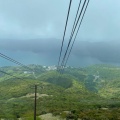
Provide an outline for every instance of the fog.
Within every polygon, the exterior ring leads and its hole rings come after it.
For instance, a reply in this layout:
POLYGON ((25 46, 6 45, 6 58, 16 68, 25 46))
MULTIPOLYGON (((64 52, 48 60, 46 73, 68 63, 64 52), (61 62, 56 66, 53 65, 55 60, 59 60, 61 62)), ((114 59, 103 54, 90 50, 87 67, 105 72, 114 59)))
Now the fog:
MULTIPOLYGON (((30 64, 34 63, 35 64, 50 65, 57 64, 60 50, 65 23, 69 1, 69 0, 64 1, 48 0, 22 0, 18 1, 14 0, 1 0, 0 3, 0 51, 5 54, 25 64, 30 64)), ((67 65, 80 66, 101 63, 119 64, 120 62, 119 48, 120 42, 119 43, 120 35, 119 33, 120 29, 120 23, 119 25, 120 17, 119 13, 120 9, 119 7, 120 1, 116 0, 117 1, 108 0, 104 1, 90 1, 89 5, 84 18, 81 28, 79 32, 69 60, 67 65)), ((68 41, 72 27, 79 0, 77 0, 72 2, 71 11, 68 24, 63 51, 65 51, 68 41)), ((8 65, 13 65, 13 64, 1 58, 0 63, 1 66, 8 65)))

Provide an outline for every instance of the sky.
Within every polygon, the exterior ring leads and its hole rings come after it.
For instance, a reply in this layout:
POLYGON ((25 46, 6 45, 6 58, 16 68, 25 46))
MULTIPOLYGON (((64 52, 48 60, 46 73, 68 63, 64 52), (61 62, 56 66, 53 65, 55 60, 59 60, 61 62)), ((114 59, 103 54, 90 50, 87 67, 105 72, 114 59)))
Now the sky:
MULTIPOLYGON (((64 29, 66 18, 69 2, 69 0, 0 0, 0 52, 24 64, 30 64, 53 65, 57 65, 64 29)), ((90 2, 84 18, 80 29, 73 48, 71 55, 68 62, 68 65, 77 66, 85 66, 85 65, 106 63, 119 64, 120 62, 119 48, 120 44, 119 39, 120 41, 120 33, 119 35, 120 27, 120 13, 119 15, 120 7, 120 0, 95 0, 97 1, 90 0, 90 2)), ((65 39, 65 43, 63 48, 63 52, 65 51, 70 35, 70 34, 79 2, 79 0, 73 0, 72 3, 66 34, 65 39)), ((0 57, 0 66, 13 65, 12 63, 0 57)))

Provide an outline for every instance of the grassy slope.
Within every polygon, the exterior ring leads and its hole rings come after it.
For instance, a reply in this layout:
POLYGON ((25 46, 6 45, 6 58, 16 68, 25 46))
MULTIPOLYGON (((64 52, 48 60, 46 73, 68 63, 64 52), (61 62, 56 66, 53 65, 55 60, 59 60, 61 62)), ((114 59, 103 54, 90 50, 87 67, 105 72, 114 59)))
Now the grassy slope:
POLYGON ((120 80, 119 82, 120 78, 120 68, 118 67, 107 65, 93 65, 95 66, 88 67, 87 70, 90 75, 95 75, 99 76, 99 78, 95 80, 94 78, 93 80, 93 84, 94 82, 95 87, 97 90, 99 95, 103 96, 101 97, 109 98, 107 97, 112 98, 112 97, 119 98, 120 96, 120 80))
MULTIPOLYGON (((99 96, 100 95, 104 97, 111 97, 118 98, 120 92, 119 91, 119 68, 114 67, 98 66, 91 66, 91 67, 84 69, 80 69, 74 68, 66 70, 64 74, 61 77, 58 73, 54 71, 50 71, 48 72, 43 69, 41 71, 41 67, 37 68, 38 72, 36 73, 37 79, 36 79, 30 74, 25 74, 23 73, 24 69, 21 73, 19 73, 20 71, 15 72, 17 68, 7 68, 6 72, 13 73, 13 71, 16 76, 24 75, 24 79, 21 80, 17 79, 9 79, 11 77, 2 74, 1 76, 0 89, 0 101, 2 105, 0 109, 1 114, 9 117, 16 114, 17 115, 24 116, 27 114, 31 113, 33 109, 33 97, 27 98, 21 98, 21 97, 26 95, 29 93, 34 93, 34 91, 33 87, 35 83, 39 83, 38 93, 41 94, 45 94, 50 95, 45 97, 40 97, 37 101, 37 106, 41 106, 37 108, 37 113, 38 115, 43 113, 50 112, 54 113, 54 112, 74 109, 78 110, 82 109, 106 107, 107 106, 120 106, 119 100, 113 101, 109 99, 109 100, 104 99, 99 96), (99 95, 95 93, 91 92, 87 89, 86 90, 86 85, 94 87, 92 89, 97 87, 99 95), (94 81, 94 77, 93 76, 94 74, 98 75, 98 71, 100 77, 98 80, 94 81), (94 84, 90 85, 91 81, 96 84, 94 84), (104 84, 100 81, 105 80, 104 84), (100 85, 102 85, 105 87, 100 87, 100 85), (109 92, 110 89, 113 92, 109 92), (110 79, 111 77, 112 75, 112 79, 110 79), (8 80, 6 80, 6 76, 7 78, 8 80), (39 71, 40 68, 40 73, 39 71), (15 99, 10 99, 13 98, 15 99)), ((35 67, 34 65, 31 67, 35 67)), ((6 69, 5 67, 4 70, 6 69)))

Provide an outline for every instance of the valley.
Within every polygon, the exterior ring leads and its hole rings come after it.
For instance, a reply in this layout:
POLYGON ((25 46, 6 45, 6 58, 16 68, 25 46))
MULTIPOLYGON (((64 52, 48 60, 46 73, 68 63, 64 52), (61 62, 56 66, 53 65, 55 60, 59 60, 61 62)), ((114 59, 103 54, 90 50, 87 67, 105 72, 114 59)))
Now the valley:
POLYGON ((14 78, 11 76, 0 73, 0 118, 13 119, 23 118, 27 120, 32 120, 34 112, 34 88, 37 83, 37 109, 36 107, 37 115, 37 119, 43 120, 46 114, 50 117, 53 116, 55 120, 59 117, 59 119, 63 120, 71 116, 75 120, 79 119, 84 120, 107 120, 105 119, 112 120, 119 120, 120 118, 120 67, 116 66, 108 65, 94 65, 83 68, 79 68, 71 67, 70 66, 66 67, 63 74, 58 73, 55 67, 36 65, 28 65, 34 71, 29 71, 22 67, 15 66, 1 67, 0 70, 4 71, 17 77, 22 79, 14 78), (64 111, 70 111, 68 113, 64 111))

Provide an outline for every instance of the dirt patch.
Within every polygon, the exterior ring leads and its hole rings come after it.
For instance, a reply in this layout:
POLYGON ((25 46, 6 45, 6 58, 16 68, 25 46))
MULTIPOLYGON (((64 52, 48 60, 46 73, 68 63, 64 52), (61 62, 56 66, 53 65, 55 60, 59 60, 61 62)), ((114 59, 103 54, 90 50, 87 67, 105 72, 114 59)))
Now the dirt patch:
MULTIPOLYGON (((37 93, 36 95, 38 100, 40 97, 46 97, 51 96, 53 95, 41 94, 37 93)), ((31 98, 35 96, 35 94, 33 93, 29 93, 27 95, 20 97, 22 98, 26 98, 24 97, 31 98)))
POLYGON ((53 116, 52 113, 48 113, 46 114, 38 116, 43 120, 67 120, 65 119, 60 118, 60 116, 53 116))
MULTIPOLYGON (((19 97, 18 98, 32 98, 34 99, 35 94, 33 93, 28 93, 27 95, 19 97)), ((37 94, 37 99, 41 98, 42 97, 46 97, 51 96, 53 95, 41 94, 37 93, 36 96, 37 94)), ((12 98, 8 99, 8 101, 11 101, 17 99, 17 98, 12 98)))

